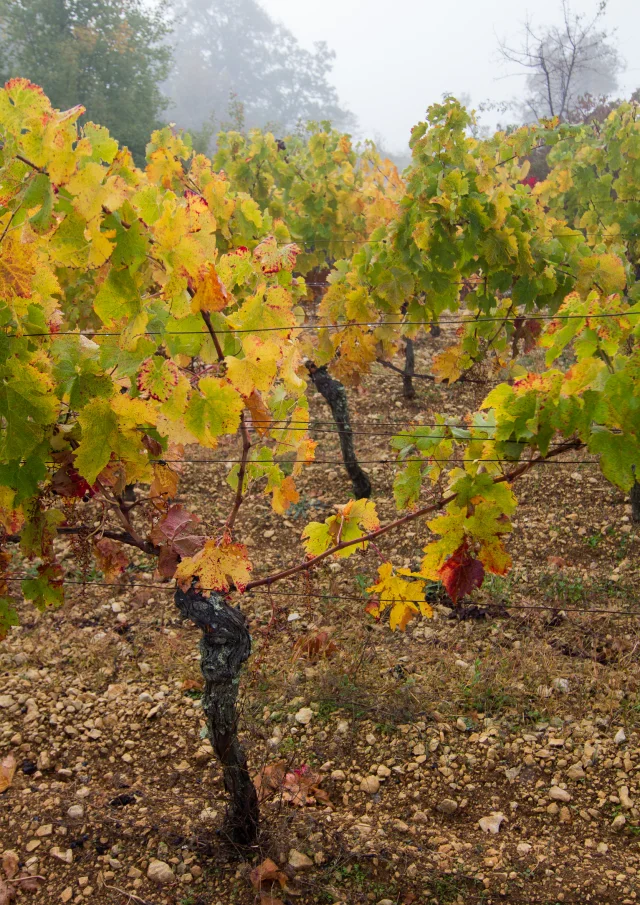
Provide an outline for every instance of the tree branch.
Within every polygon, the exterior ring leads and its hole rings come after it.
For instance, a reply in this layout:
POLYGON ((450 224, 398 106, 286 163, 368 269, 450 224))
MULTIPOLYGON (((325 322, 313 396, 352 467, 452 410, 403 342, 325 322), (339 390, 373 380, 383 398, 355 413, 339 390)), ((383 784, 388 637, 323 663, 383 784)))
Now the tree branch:
MULTIPOLYGON (((437 511, 456 499, 456 494, 450 494, 437 501, 385 525, 374 531, 357 538, 339 543, 313 558, 267 577, 249 582, 245 588, 245 592, 261 586, 269 586, 277 581, 290 577, 301 572, 308 572, 325 559, 342 550, 352 546, 375 540, 381 536, 404 525, 437 511)), ((572 440, 560 445, 546 456, 539 456, 520 465, 511 471, 494 479, 494 484, 513 481, 520 477, 536 465, 568 451, 581 448, 584 444, 579 440, 572 440)))
MULTIPOLYGON (((150 542, 136 540, 129 532, 119 532, 108 530, 100 532, 100 536, 106 538, 134 547, 150 555, 158 555, 159 551, 157 547, 150 542)), ((58 528, 57 533, 61 535, 76 535, 85 533, 90 534, 92 530, 89 526, 80 525, 82 526, 67 526, 58 528)), ((14 534, 6 536, 5 540, 9 543, 19 543, 21 539, 21 534, 14 534)))

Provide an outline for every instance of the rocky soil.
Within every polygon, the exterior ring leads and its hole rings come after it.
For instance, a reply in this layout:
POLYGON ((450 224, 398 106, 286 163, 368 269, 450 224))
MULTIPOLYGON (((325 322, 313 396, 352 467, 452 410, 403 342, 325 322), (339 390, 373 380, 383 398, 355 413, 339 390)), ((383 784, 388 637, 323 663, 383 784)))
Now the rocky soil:
MULTIPOLYGON (((425 539, 418 527, 314 575, 241 600, 255 639, 243 686, 241 730, 253 772, 259 776, 264 797, 261 840, 252 852, 233 850, 219 833, 225 806, 220 771, 203 732, 196 629, 178 619, 169 587, 160 585, 143 556, 119 587, 98 587, 99 573, 69 587, 65 606, 39 614, 24 605, 21 624, 0 647, 0 765, 0 853, 4 890, 16 892, 15 902, 168 905, 414 903, 586 903, 629 905, 640 901, 640 616, 637 529, 631 524, 628 501, 585 462, 572 463, 527 476, 516 491, 522 502, 510 547, 516 564, 509 579, 489 582, 460 618, 438 597, 433 621, 414 621, 402 635, 367 617, 363 589, 371 584, 382 555, 407 566, 418 562, 425 539)), ((310 518, 323 519, 333 503, 346 501, 350 489, 339 465, 310 468, 301 483, 301 501, 281 520, 257 492, 242 508, 236 532, 249 546, 257 574, 300 560, 299 534, 310 518)), ((474 384, 448 390, 420 384, 414 404, 401 400, 401 379, 379 369, 352 398, 362 460, 389 458, 389 422, 428 418, 436 410, 463 415, 487 390, 474 384)), ((186 500, 213 523, 231 498, 214 466, 188 466, 184 483, 186 500)), ((383 518, 393 514, 390 465, 368 464, 383 518)), ((321 433, 328 412, 315 397, 311 408, 318 421, 319 459, 337 459, 337 438, 321 433)))

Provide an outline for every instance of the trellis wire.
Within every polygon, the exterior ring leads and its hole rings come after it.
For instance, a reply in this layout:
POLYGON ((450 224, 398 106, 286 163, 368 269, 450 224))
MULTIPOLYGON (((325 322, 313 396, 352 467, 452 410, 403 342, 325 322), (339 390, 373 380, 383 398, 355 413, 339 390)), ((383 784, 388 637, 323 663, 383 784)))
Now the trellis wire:
MULTIPOLYGON (((352 322, 344 324, 313 324, 270 327, 215 330, 217 336, 254 333, 318 330, 344 330, 356 327, 373 327, 380 328, 396 326, 428 326, 430 321, 403 321, 369 322, 352 322)), ((616 313, 588 314, 520 315, 493 317, 486 316, 461 318, 439 319, 437 324, 469 324, 507 322, 519 320, 566 320, 571 319, 594 320, 640 316, 640 311, 628 311, 616 313)), ((54 338, 63 336, 108 337, 116 337, 124 335, 123 331, 83 331, 63 331, 51 333, 3 333, 7 339, 39 338, 54 338)), ((191 336, 195 335, 210 336, 207 330, 195 331, 143 331, 130 338, 141 336, 191 336)))
MULTIPOLYGON (((505 609, 550 611, 555 613, 562 612, 570 612, 588 614, 606 614, 615 616, 640 617, 640 611, 625 611, 597 608, 591 609, 576 607, 524 604, 507 604, 501 603, 498 605, 505 609)), ((251 589, 247 594, 260 594, 268 596, 293 597, 353 601, 363 604, 368 603, 366 599, 353 595, 345 595, 333 594, 328 591, 324 593, 311 592, 307 590, 284 592, 274 591, 268 587, 264 589, 251 589)), ((63 579, 55 584, 96 587, 117 588, 124 590, 131 588, 143 588, 168 592, 175 592, 176 587, 168 584, 127 583, 86 581, 69 579, 63 579)), ((389 598, 384 601, 385 606, 393 604, 409 602, 401 598, 389 598)), ((6 582, 18 582, 29 578, 29 576, 17 576, 4 578, 6 582)), ((198 588, 203 593, 221 593, 218 589, 206 588, 198 588)))

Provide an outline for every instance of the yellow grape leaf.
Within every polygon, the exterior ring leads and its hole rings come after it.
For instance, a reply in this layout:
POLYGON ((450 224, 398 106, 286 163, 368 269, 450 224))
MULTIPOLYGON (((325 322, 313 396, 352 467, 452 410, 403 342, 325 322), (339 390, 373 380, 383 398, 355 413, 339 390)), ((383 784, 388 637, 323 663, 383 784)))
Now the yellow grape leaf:
POLYGON ((277 363, 281 353, 281 344, 277 339, 273 338, 262 339, 255 336, 248 336, 241 339, 244 355, 243 359, 233 356, 227 356, 225 360, 228 380, 243 396, 248 397, 255 390, 262 392, 268 391, 272 384, 277 372, 277 363))
POLYGON ((180 475, 174 470, 167 465, 153 464, 153 480, 150 486, 150 497, 175 498, 180 479, 180 475))
POLYGON ((598 289, 605 295, 609 295, 622 292, 626 285, 626 275, 624 265, 620 257, 614 254, 599 254, 582 258, 579 263, 579 273, 576 285, 577 291, 586 296, 594 287, 598 289))
POLYGON ((224 310, 227 306, 233 302, 233 298, 227 291, 219 277, 214 263, 210 263, 208 267, 205 275, 197 287, 191 306, 192 312, 196 313, 200 311, 209 312, 219 312, 224 310))
POLYGON ((36 272, 37 262, 31 246, 20 241, 15 232, 9 232, 0 245, 0 298, 9 299, 16 296, 28 299, 31 295, 32 280, 36 272))
POLYGON ((433 610, 424 598, 424 591, 425 581, 419 578, 413 581, 407 581, 405 576, 415 577, 411 571, 406 569, 394 570, 392 563, 385 563, 378 568, 379 583, 366 589, 368 593, 375 593, 379 595, 379 601, 376 613, 371 605, 366 611, 378 616, 388 607, 391 607, 390 616, 390 626, 393 631, 397 629, 404 630, 411 619, 419 613, 428 618, 433 617, 433 610))
POLYGON ((248 559, 246 547, 240 544, 210 539, 198 553, 182 561, 178 566, 175 575, 178 584, 185 592, 190 586, 195 577, 203 590, 226 592, 233 587, 242 590, 249 580, 252 567, 248 559))
MULTIPOLYGON (((302 534, 307 554, 311 556, 319 555, 331 547, 343 542, 356 540, 365 534, 376 530, 380 525, 375 505, 371 500, 360 499, 350 501, 344 506, 340 508, 338 514, 330 517, 323 523, 313 522, 306 526, 302 534)), ((366 549, 368 543, 364 541, 337 551, 334 555, 341 558, 347 558, 357 551, 366 549)))
POLYGON ((15 504, 16 491, 4 486, 0 486, 0 525, 5 529, 8 534, 13 534, 18 532, 24 523, 25 519, 24 513, 21 506, 16 507, 15 504))
POLYGON ((512 564, 512 560, 509 554, 505 549, 501 540, 497 537, 483 543, 477 555, 480 561, 488 572, 503 576, 507 574, 511 568, 512 564))
POLYGON ((461 345, 457 345, 449 348, 434 357, 432 363, 432 370, 436 378, 436 382, 440 383, 446 380, 450 383, 455 382, 461 376, 464 365, 463 363, 466 357, 461 345))
POLYGON ((195 392, 191 395, 184 418, 186 427, 201 443, 212 447, 216 445, 216 438, 224 434, 235 433, 239 426, 244 404, 242 397, 228 382, 221 378, 205 377, 199 381, 199 393, 195 392))
POLYGON ((254 249, 254 257, 260 264, 263 274, 274 274, 284 270, 290 272, 294 269, 297 256, 301 253, 300 247, 295 244, 289 244, 279 248, 275 236, 268 236, 254 249))

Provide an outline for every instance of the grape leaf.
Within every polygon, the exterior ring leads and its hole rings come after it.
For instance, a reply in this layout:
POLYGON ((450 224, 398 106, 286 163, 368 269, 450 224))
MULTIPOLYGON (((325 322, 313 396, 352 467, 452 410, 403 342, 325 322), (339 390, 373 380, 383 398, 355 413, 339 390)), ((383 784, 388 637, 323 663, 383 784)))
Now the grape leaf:
POLYGON ((98 566, 104 574, 107 582, 112 582, 122 576, 129 563, 128 559, 124 552, 121 544, 107 538, 102 538, 93 545, 94 555, 98 566))
POLYGON ((233 301, 219 277, 215 265, 210 263, 203 278, 198 285, 194 296, 192 300, 192 310, 194 313, 199 311, 208 312, 221 312, 233 301))
POLYGON ((189 588, 193 579, 197 579, 202 589, 212 591, 227 592, 233 587, 242 590, 249 580, 252 566, 247 557, 247 550, 243 545, 212 539, 206 542, 202 550, 191 557, 183 560, 176 569, 175 577, 179 586, 185 591, 189 588))
POLYGON ((409 622, 419 613, 428 618, 433 617, 433 611, 430 605, 426 602, 424 593, 425 581, 419 577, 412 581, 407 581, 405 576, 410 576, 416 578, 410 570, 404 569, 395 570, 391 563, 385 563, 378 568, 379 579, 378 583, 366 589, 367 593, 380 595, 377 607, 371 603, 367 606, 367 611, 375 617, 379 617, 390 606, 390 626, 393 631, 399 628, 403 632, 409 622))
POLYGON ((10 628, 19 624, 18 615, 14 608, 15 601, 8 597, 4 596, 0 596, 0 641, 6 637, 10 628))
POLYGON ((241 414, 244 408, 244 403, 240 394, 225 380, 221 378, 205 377, 199 381, 199 392, 192 395, 185 414, 185 425, 203 445, 215 446, 216 438, 226 433, 234 433, 239 427, 241 414))
POLYGON ((295 266, 297 256, 302 252, 297 244, 289 244, 279 248, 277 240, 274 236, 269 236, 258 245, 254 251, 254 256, 260 263, 263 274, 274 274, 284 270, 292 272, 295 266))
POLYGON ((446 561, 439 570, 439 576, 450 598, 455 605, 461 597, 467 596, 472 590, 481 586, 484 578, 484 568, 482 562, 470 555, 466 540, 446 561))
POLYGON ((160 402, 167 401, 178 384, 180 373, 178 366, 172 361, 157 355, 145 360, 140 367, 137 378, 137 386, 142 395, 152 398, 160 402))

